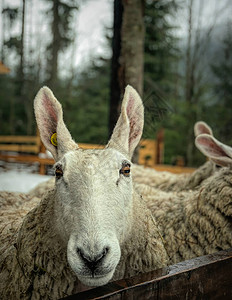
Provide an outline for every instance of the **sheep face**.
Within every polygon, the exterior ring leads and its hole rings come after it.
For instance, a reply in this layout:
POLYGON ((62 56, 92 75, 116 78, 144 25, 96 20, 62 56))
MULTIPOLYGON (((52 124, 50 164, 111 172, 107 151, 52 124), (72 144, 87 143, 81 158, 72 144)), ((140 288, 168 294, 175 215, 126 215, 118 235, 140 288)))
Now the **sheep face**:
POLYGON ((55 166, 58 171, 56 177, 56 213, 55 218, 58 230, 63 240, 67 246, 67 255, 69 264, 78 277, 84 284, 92 286, 98 286, 107 283, 112 277, 120 258, 120 246, 124 241, 130 229, 130 216, 133 190, 130 169, 131 162, 124 156, 116 150, 110 148, 103 150, 78 150, 67 153, 55 166))
POLYGON ((36 118, 42 140, 47 149, 51 152, 56 161, 55 170, 56 175, 55 220, 56 226, 61 238, 67 247, 67 256, 69 264, 80 280, 86 285, 95 286, 106 284, 112 277, 120 258, 120 245, 125 242, 130 229, 131 220, 133 213, 133 187, 130 173, 131 157, 141 137, 143 125, 143 103, 135 90, 128 86, 123 99, 121 111, 118 121, 108 144, 104 150, 82 150, 72 139, 70 134, 63 121, 62 107, 48 88, 42 88, 37 95, 34 102, 36 118))

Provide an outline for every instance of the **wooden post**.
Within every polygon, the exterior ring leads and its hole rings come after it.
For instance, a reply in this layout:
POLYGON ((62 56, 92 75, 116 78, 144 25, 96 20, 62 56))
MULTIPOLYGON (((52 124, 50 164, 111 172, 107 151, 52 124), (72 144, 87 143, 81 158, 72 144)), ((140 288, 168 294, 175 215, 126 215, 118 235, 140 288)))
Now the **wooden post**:
POLYGON ((159 164, 163 163, 164 157, 163 159, 164 153, 164 129, 162 128, 158 131, 157 136, 157 148, 156 155, 157 155, 156 159, 156 163, 159 164))

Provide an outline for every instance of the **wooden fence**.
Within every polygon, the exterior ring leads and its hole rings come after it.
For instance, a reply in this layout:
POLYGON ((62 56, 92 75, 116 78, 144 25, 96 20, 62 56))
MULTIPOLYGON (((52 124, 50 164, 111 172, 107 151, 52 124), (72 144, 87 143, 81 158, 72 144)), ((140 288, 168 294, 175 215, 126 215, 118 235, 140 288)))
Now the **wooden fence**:
POLYGON ((103 286, 86 291, 64 298, 67 300, 89 300, 94 299, 98 300, 102 299, 117 300, 130 300, 157 299, 161 300, 168 299, 184 300, 188 299, 190 300, 194 299, 198 300, 203 299, 232 299, 232 249, 221 251, 217 253, 205 256, 199 257, 160 269, 127 279, 116 281, 103 286))
MULTIPOLYGON (((45 154, 46 150, 40 138, 38 131, 36 136, 0 136, 0 160, 9 162, 32 163, 37 163, 39 166, 39 173, 43 175, 46 173, 46 166, 55 164, 53 158, 49 157, 45 154)), ((188 168, 180 166, 175 166, 163 165, 164 150, 163 133, 164 132, 160 131, 157 136, 157 140, 147 139, 142 139, 140 142, 138 161, 139 164, 154 168, 158 171, 168 171, 174 173, 190 173, 194 171, 194 168, 188 168)), ((79 147, 86 149, 101 149, 105 147, 103 145, 79 143, 79 147)))
MULTIPOLYGON (((0 136, 0 160, 11 162, 32 163, 39 163, 39 174, 45 174, 45 165, 54 165, 54 161, 52 158, 45 155, 45 148, 41 141, 38 131, 36 136, 0 136)), ((141 140, 140 144, 139 153, 139 164, 144 164, 142 165, 153 167, 154 165, 162 163, 163 155, 163 139, 155 140, 146 140, 141 140)), ((84 149, 101 149, 105 147, 102 145, 90 144, 80 143, 79 146, 84 149)))

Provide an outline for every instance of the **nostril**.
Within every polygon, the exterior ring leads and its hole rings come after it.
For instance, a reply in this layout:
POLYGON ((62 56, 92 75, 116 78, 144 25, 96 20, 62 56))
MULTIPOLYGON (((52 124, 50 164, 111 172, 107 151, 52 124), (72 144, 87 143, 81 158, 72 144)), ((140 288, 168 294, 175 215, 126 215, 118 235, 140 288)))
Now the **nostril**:
POLYGON ((93 271, 97 266, 103 259, 107 254, 109 251, 109 249, 110 248, 106 247, 101 251, 101 253, 93 255, 92 257, 85 253, 82 248, 77 247, 76 250, 77 253, 82 260, 86 265, 87 267, 93 271))
POLYGON ((106 247, 103 249, 102 256, 102 257, 106 256, 109 251, 109 249, 110 248, 106 247))
POLYGON ((83 259, 81 260, 87 261, 91 261, 91 258, 86 254, 84 252, 81 248, 77 248, 76 251, 78 255, 83 259))

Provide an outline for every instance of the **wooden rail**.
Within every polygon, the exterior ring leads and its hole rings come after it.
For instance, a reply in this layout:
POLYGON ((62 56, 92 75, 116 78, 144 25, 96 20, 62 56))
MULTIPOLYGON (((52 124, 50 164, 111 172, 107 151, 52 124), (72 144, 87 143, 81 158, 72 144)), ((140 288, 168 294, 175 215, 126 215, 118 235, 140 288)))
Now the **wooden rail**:
POLYGON ((103 286, 86 291, 64 298, 67 300, 89 300, 94 299, 98 300, 102 299, 117 300, 126 300, 131 299, 135 300, 146 299, 177 299, 198 299, 232 299, 232 249, 224 251, 221 251, 217 253, 205 256, 199 257, 160 269, 127 279, 116 281, 103 286))
MULTIPOLYGON (((50 158, 39 155, 41 153, 45 153, 45 148, 42 143, 39 134, 37 130, 37 136, 0 136, 0 160, 11 162, 32 163, 39 163, 39 174, 45 174, 45 165, 54 165, 54 159, 50 158), (16 154, 10 152, 17 152, 16 154)), ((139 157, 139 163, 148 166, 153 166, 158 163, 162 162, 161 160, 163 148, 163 142, 160 138, 158 143, 156 140, 141 140, 140 144, 139 157)), ((79 146, 84 149, 101 149, 105 147, 104 145, 80 143, 79 146)))
POLYGON ((21 152, 36 153, 36 154, 40 152, 41 143, 40 138, 39 136, 0 136, 0 151, 8 151, 21 152))
MULTIPOLYGON (((30 163, 39 163, 39 174, 45 174, 45 166, 54 164, 53 158, 46 157, 45 154, 41 155, 39 153, 45 153, 45 148, 42 143, 38 131, 36 136, 0 136, 0 160, 11 162, 30 163), (16 152, 20 154, 14 154, 9 152, 16 152)), ((156 139, 158 140, 143 139, 140 141, 139 158, 139 164, 154 168, 158 171, 168 171, 174 173, 190 173, 194 171, 194 168, 188 168, 177 166, 161 165, 162 161, 164 145, 163 147, 163 138, 156 139)), ((85 149, 101 149, 105 147, 104 145, 90 144, 84 143, 80 143, 78 147, 85 149)))

